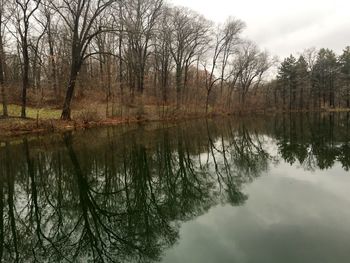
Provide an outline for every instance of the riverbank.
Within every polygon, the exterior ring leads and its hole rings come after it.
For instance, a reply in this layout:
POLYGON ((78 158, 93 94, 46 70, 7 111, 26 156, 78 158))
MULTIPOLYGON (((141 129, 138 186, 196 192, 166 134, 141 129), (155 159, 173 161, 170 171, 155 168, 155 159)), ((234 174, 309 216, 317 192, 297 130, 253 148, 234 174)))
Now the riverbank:
MULTIPOLYGON (((43 134, 82 130, 95 127, 111 126, 115 126, 123 124, 127 124, 151 122, 171 122, 183 120, 204 118, 247 115, 268 114, 286 114, 286 112, 280 111, 256 111, 248 113, 242 113, 230 114, 227 112, 210 109, 209 114, 199 111, 178 110, 169 107, 160 109, 159 106, 153 105, 143 106, 142 110, 138 109, 134 110, 130 109, 124 109, 124 113, 114 117, 103 117, 103 110, 99 107, 95 107, 94 111, 78 110, 73 110, 73 120, 69 121, 64 121, 60 120, 60 110, 52 108, 38 108, 28 107, 27 112, 28 119, 20 118, 20 106, 12 104, 8 106, 10 118, 0 118, 0 139, 7 139, 32 134, 43 134)), ((328 110, 323 110, 320 112, 349 112, 349 109, 330 109, 328 110)), ((315 113, 315 111, 293 111, 287 113, 309 113, 307 112, 315 113)))
POLYGON ((94 121, 86 122, 78 120, 67 121, 63 121, 58 119, 39 120, 31 119, 25 119, 9 117, 11 118, 0 119, 0 138, 14 137, 31 134, 40 134, 58 132, 62 132, 78 130, 85 129, 93 127, 112 125, 116 125, 124 123, 136 122, 138 120, 122 119, 111 119, 100 121, 94 121))
POLYGON ((150 122, 156 122, 165 121, 170 122, 189 119, 195 119, 216 116, 226 116, 229 114, 222 112, 215 112, 211 111, 208 115, 202 112, 177 111, 168 107, 165 113, 164 109, 159 109, 159 107, 150 105, 144 106, 141 113, 140 109, 124 109, 124 113, 114 117, 104 117, 98 106, 94 111, 74 110, 73 113, 73 119, 70 121, 66 121, 60 120, 60 115, 61 111, 57 109, 47 108, 40 108, 40 109, 28 107, 27 112, 28 118, 20 118, 20 106, 16 105, 9 105, 9 118, 0 118, 0 139, 7 139, 13 137, 17 137, 30 134, 38 134, 57 133, 71 131, 82 130, 95 127, 110 126, 114 126, 122 124, 126 124, 150 122))

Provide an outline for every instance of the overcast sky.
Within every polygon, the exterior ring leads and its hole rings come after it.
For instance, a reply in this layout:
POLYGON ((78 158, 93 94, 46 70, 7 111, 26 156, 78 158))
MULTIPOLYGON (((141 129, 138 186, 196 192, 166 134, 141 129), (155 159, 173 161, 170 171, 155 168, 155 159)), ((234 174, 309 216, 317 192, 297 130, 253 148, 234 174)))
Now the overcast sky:
POLYGON ((314 47, 318 48, 325 47, 332 48, 335 52, 340 53, 345 46, 350 45, 350 0, 292 0, 288 1, 282 0, 190 0, 168 0, 174 5, 179 5, 188 7, 203 15, 207 18, 218 23, 223 22, 227 17, 232 16, 242 20, 248 25, 243 35, 254 41, 263 49, 267 49, 271 55, 276 55, 282 58, 292 53, 296 54, 303 51, 305 48, 314 47))

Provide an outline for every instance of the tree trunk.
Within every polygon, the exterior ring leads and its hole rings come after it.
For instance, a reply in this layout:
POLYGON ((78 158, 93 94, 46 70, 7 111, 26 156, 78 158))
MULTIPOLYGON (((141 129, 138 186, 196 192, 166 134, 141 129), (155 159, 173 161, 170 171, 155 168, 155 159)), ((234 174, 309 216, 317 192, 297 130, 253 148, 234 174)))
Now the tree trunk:
POLYGON ((166 103, 167 103, 167 89, 168 81, 168 77, 167 66, 168 68, 167 62, 162 70, 162 84, 163 98, 163 102, 166 103))
POLYGON ((121 25, 121 29, 122 31, 119 36, 119 48, 118 52, 119 58, 118 57, 119 67, 119 88, 121 95, 121 108, 122 106, 124 93, 123 80, 123 63, 122 56, 123 38, 123 34, 122 36, 123 29, 123 25, 121 25))
POLYGON ((207 90, 206 101, 206 115, 208 115, 209 101, 210 89, 207 90))
POLYGON ((72 72, 67 90, 62 112, 61 117, 62 120, 71 120, 71 103, 73 96, 76 83, 77 74, 75 71, 73 74, 72 72))
POLYGON ((23 67, 22 86, 22 101, 21 118, 26 118, 27 94, 27 91, 29 87, 29 64, 30 62, 29 57, 28 46, 26 37, 24 37, 23 42, 23 67))
POLYGON ((303 99, 304 95, 304 91, 302 87, 301 86, 300 93, 300 110, 303 110, 304 106, 304 97, 303 99))
POLYGON ((283 111, 285 111, 286 107, 286 88, 284 85, 283 90, 282 96, 283 102, 283 111))
POLYGON ((4 77, 2 63, 2 57, 0 57, 0 79, 1 95, 2 99, 3 113, 3 117, 8 117, 7 100, 5 88, 4 77))
POLYGON ((2 83, 0 83, 1 89, 2 102, 3 110, 3 117, 8 117, 7 101, 6 93, 4 84, 2 83))
POLYGON ((177 109, 181 108, 180 107, 181 96, 182 84, 182 71, 181 66, 178 65, 176 68, 176 97, 177 109))
POLYGON ((49 45, 49 50, 51 69, 50 67, 51 72, 51 76, 50 80, 52 88, 54 91, 54 93, 57 97, 58 93, 57 82, 56 66, 54 54, 54 49, 52 37, 50 29, 48 32, 48 36, 49 40, 48 39, 49 45))
POLYGON ((184 96, 183 94, 181 103, 183 104, 187 102, 188 98, 188 88, 187 90, 188 76, 189 66, 186 62, 186 64, 184 72, 183 88, 184 96))
POLYGON ((2 101, 3 109, 3 117, 8 117, 7 102, 7 100, 5 88, 5 78, 4 74, 5 62, 5 58, 3 46, 2 31, 2 24, 1 26, 2 20, 2 15, 0 15, 0 84, 2 101))

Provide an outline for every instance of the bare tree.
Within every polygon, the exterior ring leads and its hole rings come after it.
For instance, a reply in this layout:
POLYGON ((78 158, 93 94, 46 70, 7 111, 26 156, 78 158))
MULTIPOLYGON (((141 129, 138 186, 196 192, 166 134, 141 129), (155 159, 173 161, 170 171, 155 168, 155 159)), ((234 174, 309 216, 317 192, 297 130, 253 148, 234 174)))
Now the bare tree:
POLYGON ((125 6, 123 14, 123 23, 128 34, 129 54, 131 69, 136 79, 137 92, 143 93, 144 89, 144 80, 146 72, 146 63, 150 55, 150 51, 151 39, 154 35, 154 28, 161 11, 161 8, 163 4, 163 0, 129 0, 124 3, 125 6))
MULTIPOLYGON (((134 106, 135 91, 140 99, 149 98, 148 102, 156 100, 157 105, 163 104, 163 115, 165 109, 170 113, 186 105, 185 111, 208 110, 210 105, 222 106, 230 109, 233 99, 239 92, 239 104, 244 105, 247 93, 262 82, 264 73, 270 64, 266 54, 262 52, 252 43, 241 41, 240 34, 246 25, 238 19, 230 18, 223 24, 217 25, 189 9, 168 5, 162 0, 16 0, 8 4, 12 23, 4 29, 3 6, 1 12, 1 66, 1 82, 16 87, 22 81, 21 99, 22 109, 21 116, 26 118, 27 91, 32 85, 35 89, 27 96, 32 102, 40 88, 43 97, 58 98, 64 89, 65 93, 61 116, 62 121, 71 119, 71 107, 76 88, 79 88, 79 95, 98 94, 107 101, 106 116, 116 114, 115 107, 117 101, 121 108, 118 114, 138 114, 147 108, 140 107, 135 111, 130 109, 134 106), (3 49, 5 39, 7 44, 17 42, 16 46, 6 45, 6 61, 3 49), (172 109, 172 104, 176 102, 176 109, 172 109), (16 70, 22 68, 22 74, 16 70), (124 93, 128 88, 130 93, 124 93), (109 110, 112 101, 112 111, 109 110)), ((5 116, 6 108, 6 89, 2 83, 0 92, 5 116)), ((55 106, 55 99, 46 101, 51 103, 55 106)), ((14 91, 11 96, 16 100, 14 91)), ((92 109, 84 108, 84 112, 92 109)), ((4 5, 6 0, 0 0, 4 5)))
POLYGON ((31 37, 29 41, 30 53, 30 57, 32 64, 31 68, 32 74, 33 87, 34 87, 36 91, 41 91, 41 99, 43 99, 44 95, 43 90, 41 84, 41 75, 43 67, 43 56, 44 44, 43 38, 46 33, 47 29, 48 23, 42 21, 39 17, 35 17, 36 21, 38 25, 37 30, 39 32, 37 36, 35 36, 31 37), (38 26, 40 25, 41 27, 38 26))
POLYGON ((213 41, 213 50, 211 62, 211 69, 208 71, 205 64, 206 82, 206 103, 205 107, 206 109, 206 113, 208 113, 209 97, 216 83, 216 82, 220 81, 222 86, 224 81, 226 80, 225 71, 229 58, 233 51, 234 46, 238 43, 239 34, 240 34, 244 27, 244 23, 239 20, 229 20, 226 25, 221 31, 219 27, 215 29, 213 41), (218 65, 220 57, 222 57, 221 69, 218 69, 218 65), (217 70, 221 71, 219 77, 216 77, 215 74, 217 70))
POLYGON ((170 73, 172 66, 172 58, 170 49, 171 41, 171 27, 168 21, 168 18, 170 14, 170 10, 168 7, 164 7, 162 13, 161 19, 159 24, 157 28, 158 32, 157 36, 155 40, 155 50, 154 55, 155 59, 155 63, 154 67, 159 76, 158 77, 160 81, 160 88, 162 93, 162 97, 163 103, 166 103, 168 99, 168 90, 170 83, 170 73))
POLYGON ((18 37, 19 44, 21 49, 22 61, 22 102, 21 117, 26 118, 27 92, 30 85, 29 80, 30 58, 29 54, 30 44, 29 38, 30 30, 33 26, 31 21, 39 7, 41 0, 15 0, 15 4, 14 8, 15 14, 15 19, 14 23, 18 37))
POLYGON ((181 94, 183 91, 184 86, 185 72, 203 50, 209 42, 208 36, 208 32, 211 26, 209 22, 195 12, 185 8, 173 8, 171 16, 171 24, 172 32, 170 49, 175 65, 175 71, 177 102, 177 108, 180 108, 181 98, 181 94))
POLYGON ((57 25, 55 25, 55 21, 54 19, 56 12, 49 7, 49 0, 45 0, 42 7, 41 11, 44 18, 44 22, 46 29, 46 35, 48 48, 49 68, 49 76, 48 81, 50 86, 53 90, 56 97, 58 94, 57 71, 56 61, 57 62, 56 54, 55 49, 56 44, 55 43, 55 38, 57 38, 57 25))
POLYGON ((239 52, 237 60, 237 65, 239 69, 240 74, 238 78, 238 81, 240 105, 243 107, 245 106, 246 96, 248 92, 251 88, 257 88, 260 84, 262 80, 263 75, 271 66, 267 53, 260 51, 256 45, 250 41, 246 41, 242 46, 239 52))
POLYGON ((5 20, 4 17, 5 8, 5 4, 4 0, 0 0, 0 85, 2 101, 3 109, 3 117, 8 117, 7 102, 7 100, 5 88, 5 78, 4 74, 5 60, 5 56, 3 42, 3 33, 5 20))
MULTIPOLYGON (((222 33, 225 37, 224 48, 221 57, 221 80, 220 84, 221 94, 222 96, 223 88, 223 87, 226 71, 230 61, 237 51, 237 47, 240 43, 241 41, 239 35, 245 27, 245 23, 243 21, 233 18, 229 17, 223 26, 222 33)), ((229 74, 228 78, 230 76, 230 72, 229 74)))
POLYGON ((91 53, 88 53, 88 49, 91 42, 95 37, 103 32, 110 31, 112 30, 106 25, 101 25, 96 28, 94 24, 109 6, 116 2, 116 0, 100 0, 96 1, 90 0, 74 0, 70 1, 66 0, 55 1, 51 0, 51 5, 54 10, 57 11, 71 32, 71 58, 70 73, 61 119, 66 120, 71 120, 71 104, 78 75, 81 69, 83 63, 86 59, 95 54, 91 53))

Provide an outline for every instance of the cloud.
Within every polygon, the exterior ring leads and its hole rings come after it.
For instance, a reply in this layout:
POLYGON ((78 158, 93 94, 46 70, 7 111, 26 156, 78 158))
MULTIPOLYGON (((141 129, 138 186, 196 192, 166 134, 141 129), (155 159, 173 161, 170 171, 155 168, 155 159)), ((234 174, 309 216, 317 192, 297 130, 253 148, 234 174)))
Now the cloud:
POLYGON ((348 258, 348 245, 350 241, 350 230, 348 226, 348 219, 350 215, 349 206, 350 199, 347 188, 349 181, 347 174, 340 166, 335 166, 330 170, 313 173, 309 171, 291 169, 290 164, 282 163, 268 171, 270 176, 261 177, 245 188, 244 192, 248 194, 249 198, 245 205, 240 207, 234 207, 227 205, 214 207, 206 214, 192 221, 186 223, 182 226, 178 245, 170 249, 162 262, 166 263, 185 262, 225 262, 265 263, 276 262, 290 263, 299 262, 345 262, 348 258))
POLYGON ((233 16, 241 19, 247 23, 247 28, 243 36, 251 39, 264 49, 266 49, 273 55, 277 55, 281 57, 287 56, 291 53, 298 53, 309 47, 325 47, 333 49, 339 53, 345 46, 350 45, 350 23, 347 12, 350 8, 350 2, 343 0, 336 0, 332 2, 324 0, 298 0, 287 2, 283 1, 271 0, 262 1, 258 0, 252 1, 244 1, 218 0, 214 2, 206 0, 171 0, 171 3, 190 7, 210 19, 218 23, 222 22, 229 16, 233 16))

